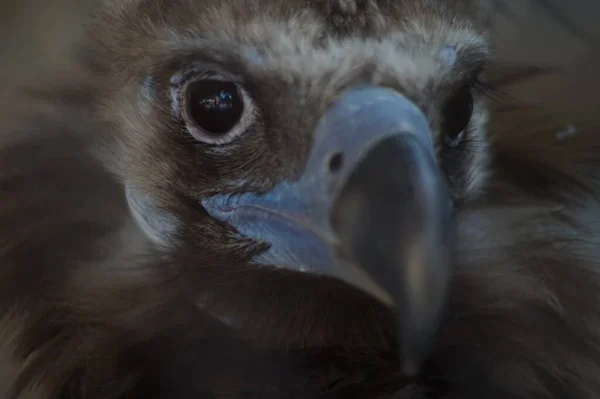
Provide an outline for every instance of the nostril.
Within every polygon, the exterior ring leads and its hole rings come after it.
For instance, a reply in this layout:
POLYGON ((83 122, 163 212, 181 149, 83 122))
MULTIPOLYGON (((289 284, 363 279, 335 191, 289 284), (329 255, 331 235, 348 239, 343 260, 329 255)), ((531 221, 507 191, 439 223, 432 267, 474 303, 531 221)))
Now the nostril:
POLYGON ((329 168, 330 172, 335 173, 339 171, 342 168, 343 164, 343 154, 339 152, 338 153, 334 153, 331 157, 329 161, 329 168))

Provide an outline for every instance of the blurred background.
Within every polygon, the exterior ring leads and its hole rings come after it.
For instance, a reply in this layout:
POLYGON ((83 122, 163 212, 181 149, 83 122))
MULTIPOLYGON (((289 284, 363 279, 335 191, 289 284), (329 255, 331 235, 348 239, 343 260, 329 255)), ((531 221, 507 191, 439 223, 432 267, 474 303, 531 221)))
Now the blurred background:
MULTIPOLYGON (((480 0, 493 11, 497 59, 492 73, 495 83, 510 96, 511 103, 543 107, 546 114, 552 117, 559 138, 577 132, 578 126, 591 125, 600 126, 600 101, 598 97, 600 84, 600 0, 480 0)), ((94 0, 0 0, 0 77, 0 93, 21 81, 42 75, 51 69, 64 66, 65 57, 74 41, 81 39, 87 11, 94 0)))

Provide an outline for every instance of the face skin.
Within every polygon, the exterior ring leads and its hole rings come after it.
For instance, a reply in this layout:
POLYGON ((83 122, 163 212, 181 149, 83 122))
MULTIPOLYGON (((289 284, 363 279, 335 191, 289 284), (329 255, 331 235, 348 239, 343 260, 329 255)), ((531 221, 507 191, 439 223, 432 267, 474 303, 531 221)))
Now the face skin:
POLYGON ((99 42, 95 67, 106 72, 98 112, 110 125, 97 156, 123 181, 131 213, 141 229, 158 247, 169 248, 193 240, 201 251, 215 251, 247 259, 255 265, 333 276, 367 292, 384 303, 397 306, 406 324, 400 333, 414 336, 407 343, 431 335, 444 303, 450 276, 450 209, 477 194, 487 174, 483 71, 490 54, 485 28, 485 19, 471 1, 306 2, 208 2, 155 0, 130 2, 110 8, 94 32, 99 42))

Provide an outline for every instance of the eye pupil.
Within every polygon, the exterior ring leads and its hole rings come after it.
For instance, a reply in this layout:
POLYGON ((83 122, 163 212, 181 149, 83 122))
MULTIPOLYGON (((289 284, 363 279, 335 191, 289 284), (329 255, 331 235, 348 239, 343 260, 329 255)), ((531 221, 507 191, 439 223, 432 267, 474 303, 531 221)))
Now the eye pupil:
POLYGON ((446 103, 443 112, 443 125, 444 133, 451 139, 456 139, 467 127, 471 119, 473 111, 473 98, 470 85, 464 84, 446 103))
POLYGON ((187 100, 188 114, 195 124, 206 133, 216 135, 221 135, 226 133, 233 129, 239 121, 244 111, 244 104, 237 87, 234 83, 225 81, 215 80, 201 80, 192 83, 188 86, 187 93, 188 98, 187 100))

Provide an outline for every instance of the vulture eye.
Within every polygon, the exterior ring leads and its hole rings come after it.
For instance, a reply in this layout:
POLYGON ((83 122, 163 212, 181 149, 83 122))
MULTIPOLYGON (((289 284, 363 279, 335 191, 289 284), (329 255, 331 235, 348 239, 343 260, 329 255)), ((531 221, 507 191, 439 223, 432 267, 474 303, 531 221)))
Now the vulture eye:
POLYGON ((252 121, 252 104, 250 98, 237 83, 216 78, 190 80, 185 86, 180 98, 182 117, 190 134, 197 140, 209 144, 225 144, 230 142, 248 128, 252 121))
POLYGON ((464 130, 468 127, 473 111, 473 97, 470 84, 464 84, 461 88, 450 97, 444 105, 442 119, 443 117, 442 126, 443 132, 450 141, 455 141, 460 138, 464 130))

